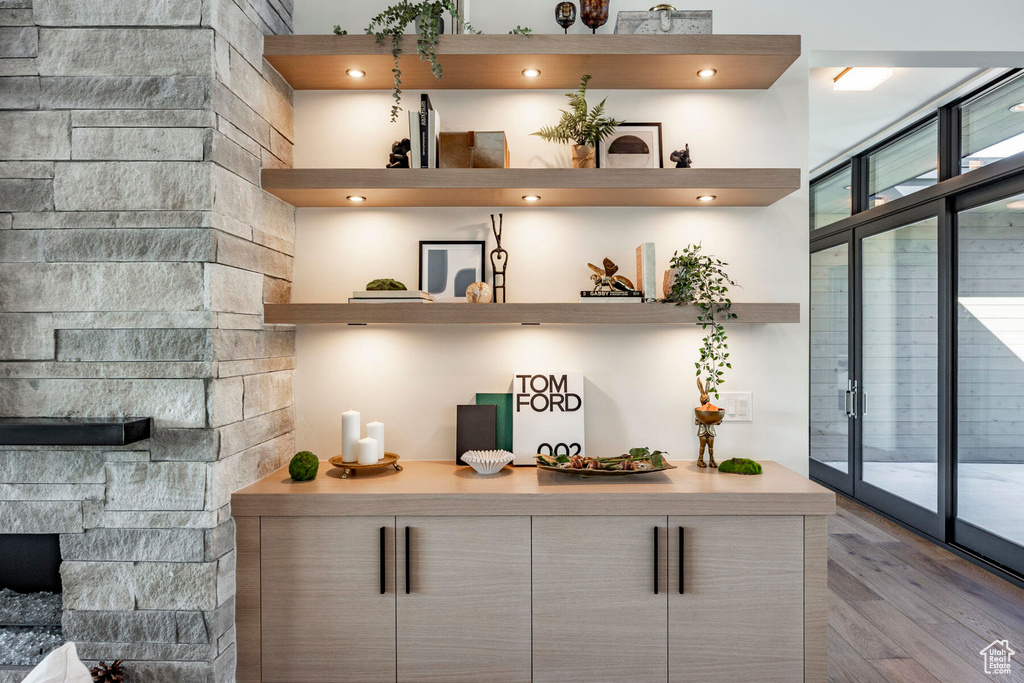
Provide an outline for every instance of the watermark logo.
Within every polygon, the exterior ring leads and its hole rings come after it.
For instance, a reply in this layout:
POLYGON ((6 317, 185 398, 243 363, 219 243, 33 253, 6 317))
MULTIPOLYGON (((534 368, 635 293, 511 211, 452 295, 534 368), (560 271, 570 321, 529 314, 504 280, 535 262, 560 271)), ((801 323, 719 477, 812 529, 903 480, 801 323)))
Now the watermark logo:
POLYGON ((980 655, 984 658, 984 674, 994 675, 1011 674, 1011 657, 1016 653, 1011 649, 1007 640, 995 640, 980 651, 980 655))

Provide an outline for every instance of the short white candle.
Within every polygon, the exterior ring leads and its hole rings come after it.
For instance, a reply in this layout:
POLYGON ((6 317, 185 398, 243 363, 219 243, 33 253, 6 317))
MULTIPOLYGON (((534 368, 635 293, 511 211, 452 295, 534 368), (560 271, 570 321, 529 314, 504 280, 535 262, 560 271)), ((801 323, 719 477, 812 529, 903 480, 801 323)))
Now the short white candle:
POLYGON ((342 413, 342 448, 343 462, 357 462, 358 458, 358 443, 360 439, 360 412, 350 410, 342 413))
POLYGON ((384 430, 384 423, 377 421, 367 423, 366 428, 366 433, 368 438, 372 438, 376 440, 378 445, 378 460, 382 460, 385 455, 384 430))
POLYGON ((376 439, 370 438, 363 438, 358 441, 358 464, 363 465, 372 465, 378 463, 378 445, 376 439))

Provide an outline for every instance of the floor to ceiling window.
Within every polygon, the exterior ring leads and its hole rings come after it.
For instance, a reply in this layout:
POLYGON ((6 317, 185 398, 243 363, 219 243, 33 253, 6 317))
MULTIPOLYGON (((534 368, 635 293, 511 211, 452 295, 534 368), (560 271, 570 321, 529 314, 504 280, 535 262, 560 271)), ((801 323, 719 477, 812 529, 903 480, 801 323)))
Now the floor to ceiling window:
POLYGON ((1024 73, 1012 72, 972 95, 947 104, 903 132, 825 172, 811 182, 810 476, 871 506, 998 571, 1024 576, 1024 73))

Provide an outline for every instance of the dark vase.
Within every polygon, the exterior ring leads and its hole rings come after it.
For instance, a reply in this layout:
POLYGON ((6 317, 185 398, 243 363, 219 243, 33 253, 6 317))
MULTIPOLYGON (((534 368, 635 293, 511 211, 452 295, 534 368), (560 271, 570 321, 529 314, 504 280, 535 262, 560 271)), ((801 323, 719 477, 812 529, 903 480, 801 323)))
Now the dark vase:
POLYGON ((575 23, 577 15, 577 11, 575 6, 572 2, 564 1, 558 3, 555 8, 555 15, 556 21, 564 30, 566 34, 569 27, 575 23))
POLYGON ((607 21, 609 17, 609 8, 610 0, 580 0, 580 15, 581 21, 595 33, 597 28, 604 25, 607 21))

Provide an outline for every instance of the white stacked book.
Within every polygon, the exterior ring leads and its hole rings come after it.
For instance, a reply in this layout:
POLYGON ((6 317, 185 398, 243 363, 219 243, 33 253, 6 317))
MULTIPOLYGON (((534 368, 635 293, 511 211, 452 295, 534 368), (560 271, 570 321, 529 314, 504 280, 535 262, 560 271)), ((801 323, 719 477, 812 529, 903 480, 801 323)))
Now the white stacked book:
POLYGON ((421 291, 399 290, 380 290, 378 291, 357 291, 348 299, 348 303, 434 303, 434 297, 427 292, 421 291))

